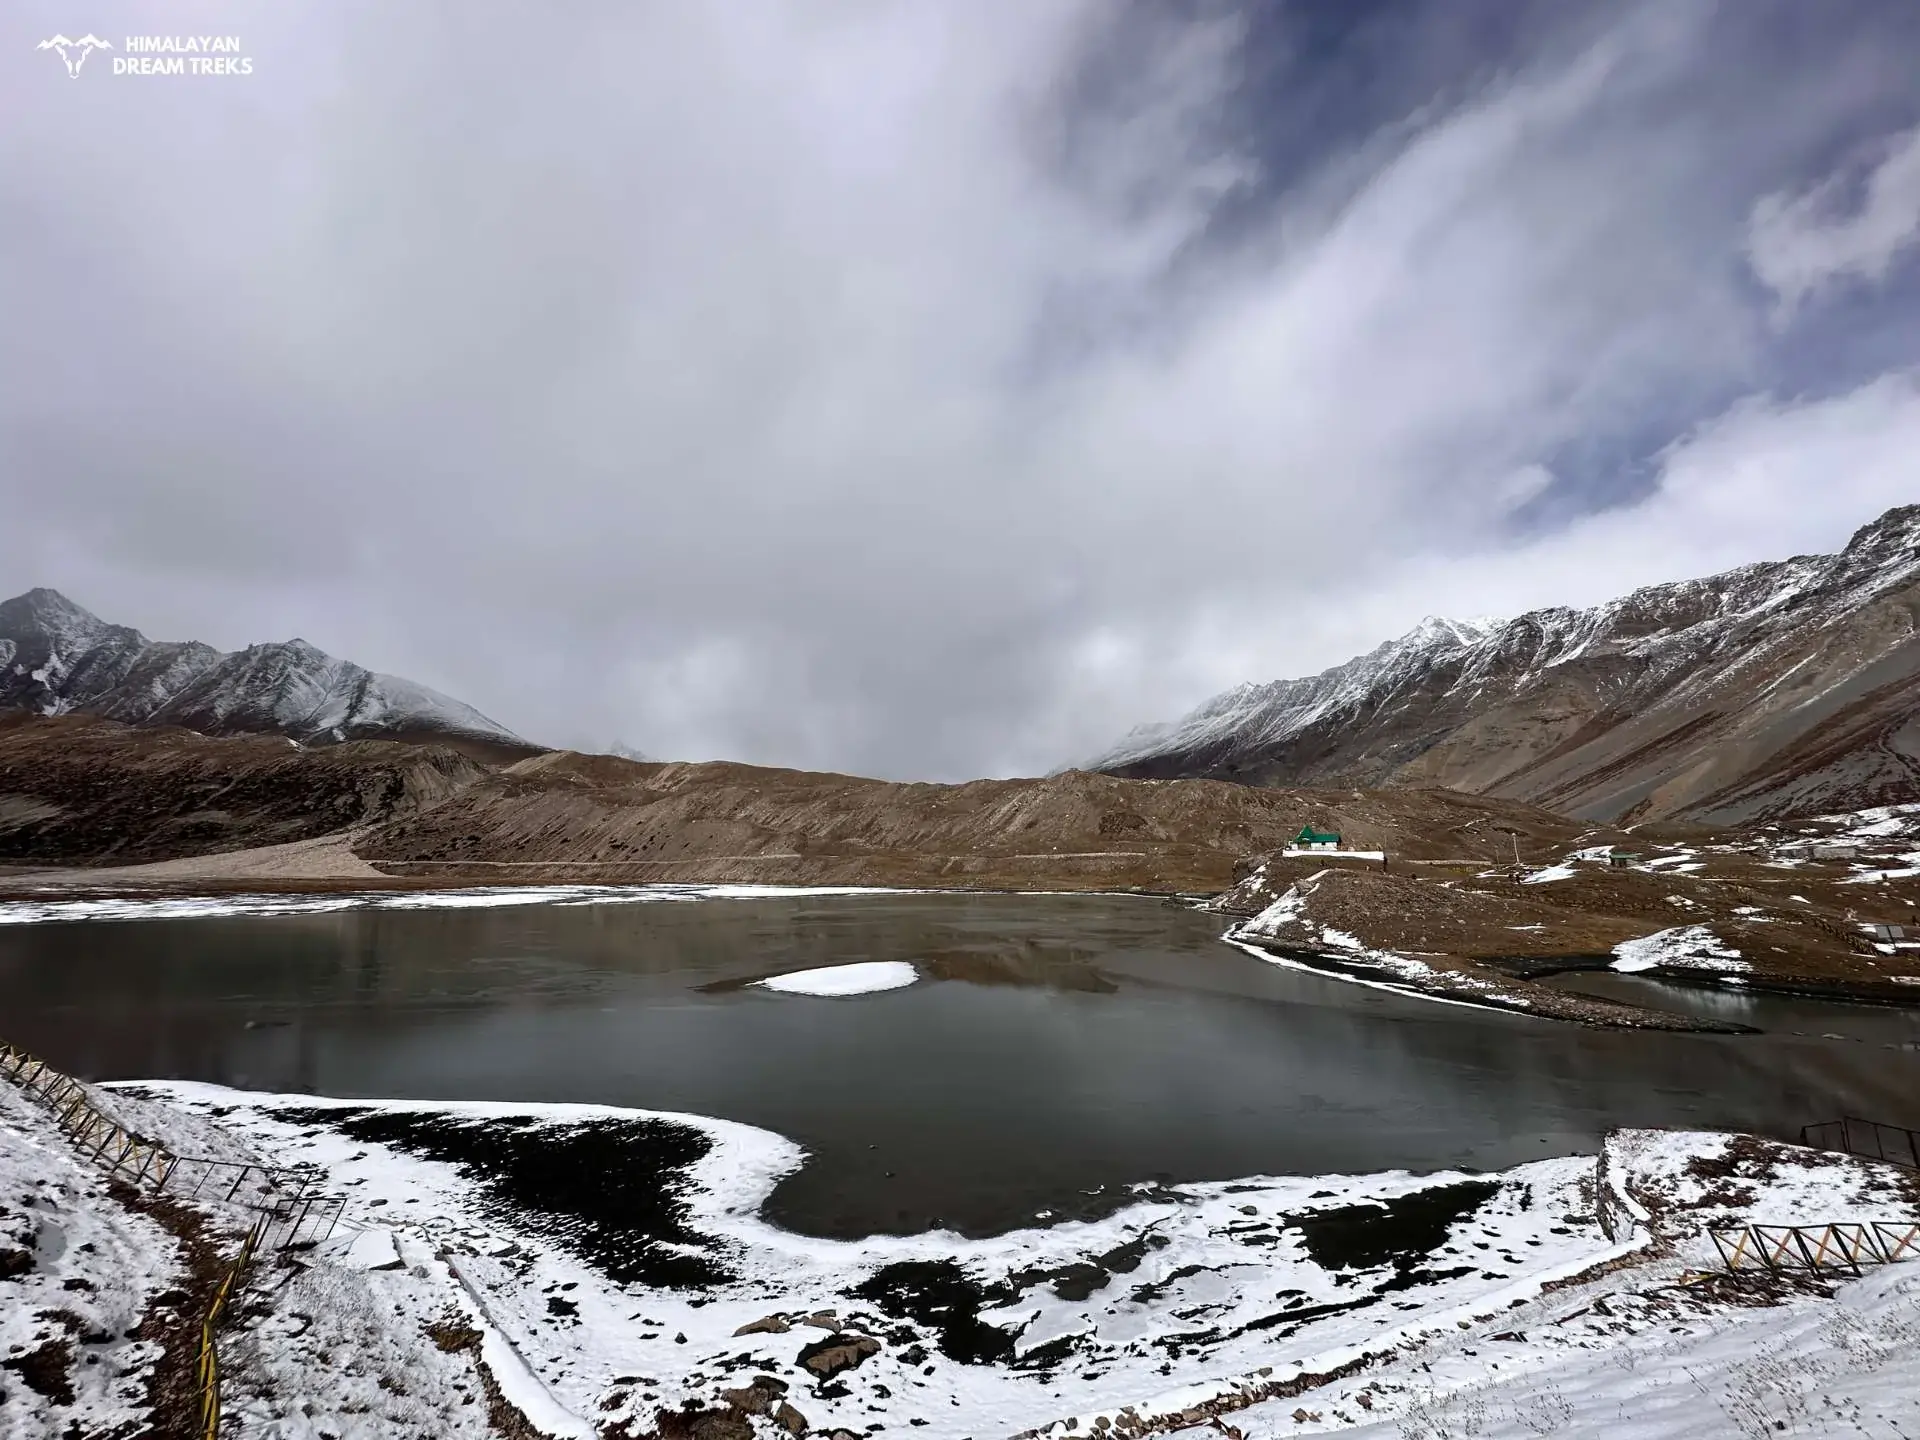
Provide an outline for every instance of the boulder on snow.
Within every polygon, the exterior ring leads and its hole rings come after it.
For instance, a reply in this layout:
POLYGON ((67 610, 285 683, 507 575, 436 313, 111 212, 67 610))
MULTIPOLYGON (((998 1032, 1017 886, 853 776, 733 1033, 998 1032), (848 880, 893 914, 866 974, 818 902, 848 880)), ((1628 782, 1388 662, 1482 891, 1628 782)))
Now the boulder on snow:
POLYGON ((881 1349, 880 1343, 872 1337, 836 1332, 802 1349, 795 1362, 823 1379, 828 1379, 846 1370, 854 1368, 881 1349))

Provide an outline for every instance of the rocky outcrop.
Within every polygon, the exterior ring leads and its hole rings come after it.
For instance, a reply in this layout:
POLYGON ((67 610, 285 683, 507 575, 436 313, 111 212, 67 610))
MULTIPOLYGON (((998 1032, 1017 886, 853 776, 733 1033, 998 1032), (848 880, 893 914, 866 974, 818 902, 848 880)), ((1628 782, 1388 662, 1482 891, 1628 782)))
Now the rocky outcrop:
POLYGON ((1903 507, 1861 529, 1841 553, 1750 565, 1718 576, 1646 588, 1592 610, 1546 609, 1500 623, 1428 621, 1407 636, 1316 677, 1241 687, 1210 701, 1176 724, 1140 730, 1090 767, 1133 778, 1206 777, 1264 785, 1439 786, 1530 803, 1577 817, 1625 822, 1659 818, 1721 825, 1920 799, 1920 632, 1920 507, 1903 507))
POLYGON ((795 1362, 823 1380, 828 1380, 844 1371, 854 1368, 881 1349, 880 1343, 870 1336, 837 1332, 802 1348, 795 1362))

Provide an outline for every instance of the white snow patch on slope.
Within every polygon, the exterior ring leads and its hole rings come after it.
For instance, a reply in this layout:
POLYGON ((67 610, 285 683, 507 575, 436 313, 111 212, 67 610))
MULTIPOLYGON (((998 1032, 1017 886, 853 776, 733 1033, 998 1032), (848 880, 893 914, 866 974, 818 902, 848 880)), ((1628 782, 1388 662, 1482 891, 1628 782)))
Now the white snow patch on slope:
POLYGON ((1306 904, 1328 871, 1320 871, 1300 881, 1257 915, 1226 932, 1221 939, 1264 962, 1333 980, 1445 1004, 1485 1008, 1482 998, 1525 1009, 1530 1002, 1524 997, 1503 992, 1499 986, 1457 971, 1440 972, 1414 956, 1370 948, 1351 933, 1312 921, 1306 904), (1252 942, 1269 939, 1305 949, 1337 952, 1343 961, 1356 962, 1373 972, 1371 976, 1310 965, 1252 942))
POLYGON ((1533 884, 1547 883, 1574 877, 1577 872, 1573 866, 1566 864, 1559 864, 1534 871, 1523 877, 1522 883, 1533 884))
POLYGON ((757 986, 784 993, 825 997, 843 997, 891 990, 911 985, 920 977, 911 963, 896 961, 856 963, 787 973, 756 982, 757 986))
MULTIPOLYGON (((1769 1435, 1888 1440, 1911 1434, 1920 1370, 1913 1315, 1920 1306, 1920 1265, 1889 1266, 1841 1286, 1830 1301, 1800 1295, 1773 1306, 1711 1309, 1676 1304, 1651 1285, 1587 1284, 1530 1301, 1502 1319, 1510 1339, 1490 1346, 1483 1332, 1430 1332, 1402 1356, 1300 1397, 1269 1401, 1224 1417, 1248 1440, 1282 1440, 1336 1432, 1345 1440, 1400 1440, 1474 1436, 1479 1440, 1538 1440, 1542 1436, 1604 1437, 1608 1440, 1696 1440, 1769 1435), (1608 1305, 1605 1316, 1590 1309, 1597 1296, 1608 1305)), ((1174 1433, 1192 1440, 1218 1440, 1220 1431, 1199 1427, 1174 1433)))
POLYGON ((1747 971, 1751 968, 1737 950, 1724 944, 1706 925, 1695 925, 1666 929, 1647 936, 1624 941, 1614 947, 1612 969, 1623 972, 1637 972, 1663 966, 1725 972, 1747 971))

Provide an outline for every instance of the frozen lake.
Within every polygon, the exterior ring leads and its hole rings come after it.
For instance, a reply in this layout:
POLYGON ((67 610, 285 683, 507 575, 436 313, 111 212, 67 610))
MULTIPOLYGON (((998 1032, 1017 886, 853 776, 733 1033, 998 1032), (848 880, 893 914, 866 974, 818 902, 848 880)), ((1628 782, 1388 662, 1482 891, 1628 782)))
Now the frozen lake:
POLYGON ((801 1232, 847 1237, 947 1225, 975 1234, 1110 1208, 1130 1182, 1472 1167, 1485 1170, 1593 1148, 1612 1125, 1743 1128, 1780 1135, 1845 1112, 1920 1126, 1920 1014, 1768 999, 1751 1015, 1766 1035, 1707 1036, 1601 1031, 1401 997, 1272 966, 1218 942, 1220 918, 1141 898, 953 895, 810 895, 665 903, 343 910, 0 926, 0 1035, 90 1079, 172 1078, 346 1097, 588 1102, 717 1116, 774 1130, 805 1147, 810 1160, 773 1192, 767 1218, 801 1232), (914 982, 849 994, 784 991, 757 984, 771 976, 848 964, 914 982))

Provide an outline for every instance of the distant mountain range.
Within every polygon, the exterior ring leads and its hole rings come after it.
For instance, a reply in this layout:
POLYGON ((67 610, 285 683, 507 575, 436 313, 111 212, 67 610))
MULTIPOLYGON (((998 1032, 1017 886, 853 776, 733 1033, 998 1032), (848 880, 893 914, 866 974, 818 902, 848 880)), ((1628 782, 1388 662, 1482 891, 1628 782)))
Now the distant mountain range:
POLYGON ((1544 608, 1504 622, 1428 620, 1398 640, 1313 677, 1238 687, 1210 700, 1176 723, 1141 728, 1084 768, 1135 778, 1217 778, 1264 785, 1441 787, 1527 802, 1576 817, 1623 822, 1657 818, 1723 824, 1920 799, 1920 505, 1893 509, 1855 534, 1842 553, 1752 564, 1712 577, 1647 587, 1593 609, 1544 608))
POLYGON ((491 758, 529 755, 540 749, 471 707, 406 679, 369 671, 299 640, 256 645, 231 654, 197 642, 154 642, 130 627, 107 623, 53 589, 37 588, 0 604, 0 708, 54 715, 79 711, 138 726, 176 726, 210 735, 279 733, 308 746, 362 739, 440 740, 491 758))

